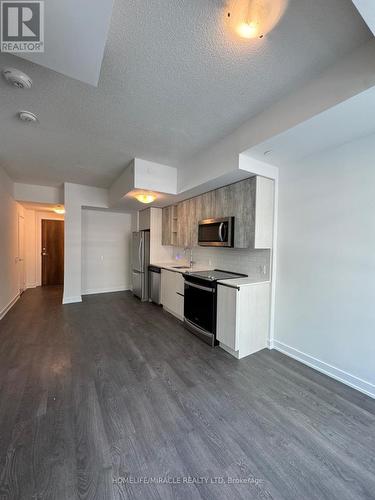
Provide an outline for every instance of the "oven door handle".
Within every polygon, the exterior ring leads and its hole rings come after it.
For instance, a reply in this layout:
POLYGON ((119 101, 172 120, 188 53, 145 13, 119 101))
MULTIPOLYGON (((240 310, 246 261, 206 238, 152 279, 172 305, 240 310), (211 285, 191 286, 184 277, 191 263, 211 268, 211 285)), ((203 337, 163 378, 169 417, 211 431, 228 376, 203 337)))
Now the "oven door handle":
POLYGON ((196 288, 213 293, 215 293, 215 289, 207 287, 200 285, 194 283, 188 282, 185 281, 185 285, 188 286, 196 288))

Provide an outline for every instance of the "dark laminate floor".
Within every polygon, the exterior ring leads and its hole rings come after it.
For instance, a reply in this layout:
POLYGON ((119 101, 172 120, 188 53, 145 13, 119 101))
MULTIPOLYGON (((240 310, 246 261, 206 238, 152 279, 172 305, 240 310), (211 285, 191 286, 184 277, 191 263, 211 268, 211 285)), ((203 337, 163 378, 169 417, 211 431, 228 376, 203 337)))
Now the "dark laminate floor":
POLYGON ((60 289, 28 290, 0 324, 0 499, 7 499, 164 499, 174 498, 185 499, 352 499, 375 498, 375 401, 368 398, 276 352, 264 351, 238 362, 218 348, 213 350, 184 330, 180 324, 158 307, 138 302, 129 292, 87 297, 82 304, 60 306, 60 289), (144 478, 150 481, 152 477, 173 478, 174 484, 131 484, 144 478), (228 484, 227 477, 248 480, 247 484, 228 484), (192 484, 183 483, 186 476, 203 478, 192 484), (223 484, 213 482, 220 477, 226 478, 223 484))

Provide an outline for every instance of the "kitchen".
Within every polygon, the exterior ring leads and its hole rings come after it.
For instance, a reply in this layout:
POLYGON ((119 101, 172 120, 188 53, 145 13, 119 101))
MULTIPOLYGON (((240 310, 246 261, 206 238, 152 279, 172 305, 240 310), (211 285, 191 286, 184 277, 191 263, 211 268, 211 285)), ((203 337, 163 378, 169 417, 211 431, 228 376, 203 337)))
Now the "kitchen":
POLYGON ((163 307, 165 311, 181 321, 189 332, 194 334, 213 347, 218 345, 235 357, 240 359, 269 346, 272 244, 274 225, 274 181, 261 176, 254 176, 161 208, 150 207, 138 212, 135 218, 132 245, 132 270, 133 292, 140 300, 152 302, 163 307))

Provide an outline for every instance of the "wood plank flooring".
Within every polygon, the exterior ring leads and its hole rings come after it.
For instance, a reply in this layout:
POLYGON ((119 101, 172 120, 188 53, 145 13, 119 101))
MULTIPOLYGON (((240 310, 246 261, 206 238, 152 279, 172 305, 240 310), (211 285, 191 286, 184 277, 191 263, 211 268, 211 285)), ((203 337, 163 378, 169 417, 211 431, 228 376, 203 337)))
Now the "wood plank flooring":
POLYGON ((141 499, 216 499, 354 500, 375 498, 375 401, 275 351, 265 350, 238 362, 219 348, 212 349, 186 331, 180 323, 157 306, 141 303, 128 292, 85 297, 82 304, 61 306, 61 288, 40 288, 27 291, 0 324, 0 499, 76 500, 141 499))

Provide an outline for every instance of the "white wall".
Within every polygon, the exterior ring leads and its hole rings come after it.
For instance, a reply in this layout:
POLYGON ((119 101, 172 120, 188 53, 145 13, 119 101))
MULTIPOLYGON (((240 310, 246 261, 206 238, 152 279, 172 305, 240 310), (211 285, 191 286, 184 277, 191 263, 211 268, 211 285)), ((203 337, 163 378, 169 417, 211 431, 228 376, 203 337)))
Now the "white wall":
POLYGON ((58 187, 36 185, 20 183, 14 183, 14 196, 17 201, 26 202, 30 202, 50 204, 62 204, 64 200, 64 196, 63 189, 58 187))
POLYGON ((81 301, 82 287, 82 273, 81 269, 82 259, 82 207, 108 208, 108 190, 87 186, 69 183, 64 183, 64 190, 65 218, 64 263, 64 290, 63 303, 73 303, 81 301))
POLYGON ((13 199, 13 183, 0 167, 0 320, 19 297, 19 273, 21 264, 17 262, 18 252, 18 216, 23 214, 23 208, 13 199))
POLYGON ((375 177, 375 135, 345 145, 286 168, 280 168, 278 263, 275 327, 275 347, 312 365, 347 383, 375 396, 375 177))
POLYGON ((26 288, 33 288, 37 286, 37 260, 36 237, 36 214, 35 210, 24 209, 25 219, 25 261, 26 283, 26 288))
POLYGON ((131 228, 131 215, 97 210, 82 210, 82 294, 111 292, 130 289, 131 285, 130 260, 131 228))

